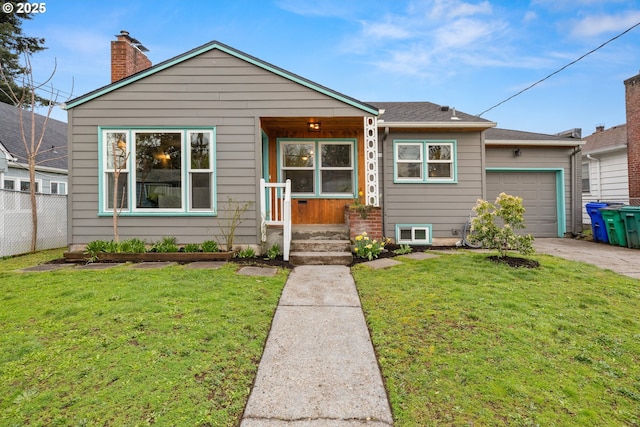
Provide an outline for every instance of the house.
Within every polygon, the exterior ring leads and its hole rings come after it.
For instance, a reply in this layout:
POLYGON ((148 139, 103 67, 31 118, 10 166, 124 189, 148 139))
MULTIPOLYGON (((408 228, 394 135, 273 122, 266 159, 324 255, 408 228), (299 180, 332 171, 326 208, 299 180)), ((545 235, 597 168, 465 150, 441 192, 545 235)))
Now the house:
MULTIPOLYGON (((0 189, 22 191, 29 191, 30 182, 26 149, 21 135, 19 111, 16 107, 5 103, 0 103, 0 189)), ((67 124, 63 122, 49 118, 47 122, 44 138, 36 160, 36 192, 48 194, 67 194, 67 124)), ((46 117, 36 113, 35 118, 35 125, 36 133, 42 130, 46 117)), ((23 119, 25 123, 25 130, 29 133, 31 121, 30 111, 23 111, 23 119)))
POLYGON ((137 237, 152 241, 171 234, 181 243, 198 242, 216 237, 234 209, 234 202, 250 204, 236 230, 236 241, 242 245, 260 246, 269 223, 301 225, 337 224, 345 222, 345 209, 356 201, 373 209, 368 225, 378 234, 412 244, 453 244, 460 239, 460 232, 478 198, 492 198, 502 191, 527 192, 533 206, 544 205, 545 218, 537 222, 531 218, 534 235, 560 237, 579 227, 579 165, 574 155, 581 142, 570 138, 532 136, 510 131, 489 140, 487 134, 496 123, 430 102, 362 102, 215 41, 150 67, 140 59, 144 48, 124 31, 112 44, 112 69, 126 71, 112 73, 112 83, 68 102, 70 161, 69 245, 72 250, 96 239, 110 239, 113 235, 112 216, 118 212, 120 238, 137 237), (131 54, 113 54, 127 48, 131 54))
MULTIPOLYGON (((640 74, 624 81, 625 91, 626 123, 607 129, 602 126, 596 126, 596 132, 585 138, 586 143, 582 150, 583 174, 582 178, 583 188, 583 200, 585 204, 591 202, 619 203, 634 205, 640 205, 640 74)), ((583 216, 585 223, 590 224, 591 220, 583 208, 583 216)))
MULTIPOLYGON (((586 142, 582 150, 582 192, 583 204, 594 202, 621 203, 629 204, 629 180, 627 154, 627 125, 623 124, 607 129, 602 126, 597 126, 594 133, 584 138, 586 142)), ((583 209, 583 220, 585 224, 590 224, 591 220, 585 209, 583 209)))

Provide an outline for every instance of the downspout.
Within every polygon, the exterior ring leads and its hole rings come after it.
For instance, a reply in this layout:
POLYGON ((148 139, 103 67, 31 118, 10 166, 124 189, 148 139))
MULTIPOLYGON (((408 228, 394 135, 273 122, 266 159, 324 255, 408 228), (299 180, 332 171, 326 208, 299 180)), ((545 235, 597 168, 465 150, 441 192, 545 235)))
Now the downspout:
POLYGON ((600 201, 602 197, 601 173, 601 160, 593 157, 589 154, 587 154, 586 158, 590 160, 596 162, 597 168, 598 187, 598 201, 600 201))
POLYGON ((577 147, 570 155, 570 165, 572 170, 571 173, 571 185, 570 183, 571 191, 571 222, 572 236, 579 236, 582 230, 578 230, 577 223, 577 213, 581 208, 581 204, 578 203, 577 180, 577 173, 578 169, 577 164, 578 161, 577 154, 581 152, 580 147, 577 147))

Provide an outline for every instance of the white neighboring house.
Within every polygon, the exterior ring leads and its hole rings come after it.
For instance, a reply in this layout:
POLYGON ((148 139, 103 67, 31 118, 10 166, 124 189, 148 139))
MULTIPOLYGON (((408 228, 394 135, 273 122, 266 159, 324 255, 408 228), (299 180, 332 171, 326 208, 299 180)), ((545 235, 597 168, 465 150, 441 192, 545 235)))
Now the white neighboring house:
MULTIPOLYGON (((16 107, 5 103, 0 103, 0 189, 19 191, 29 191, 29 176, 26 152, 21 134, 19 120, 19 112, 16 107)), ((47 194, 67 194, 67 177, 68 173, 67 164, 67 124, 50 118, 47 122, 45 136, 37 158, 36 175, 36 192, 47 194)), ((30 131, 31 120, 30 111, 23 111, 23 118, 26 131, 30 131)), ((36 134, 41 131, 45 119, 43 115, 36 114, 36 134)))
POLYGON ((582 178, 583 224, 591 224, 591 220, 584 207, 589 202, 620 203, 629 204, 627 148, 627 124, 622 124, 605 130, 603 126, 598 126, 593 134, 584 138, 586 143, 582 148, 582 178))

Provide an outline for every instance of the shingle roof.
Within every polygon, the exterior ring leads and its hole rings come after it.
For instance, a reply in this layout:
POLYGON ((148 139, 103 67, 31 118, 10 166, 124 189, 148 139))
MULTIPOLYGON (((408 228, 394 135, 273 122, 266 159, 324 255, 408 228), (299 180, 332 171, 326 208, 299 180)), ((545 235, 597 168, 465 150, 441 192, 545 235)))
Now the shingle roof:
POLYGON ((533 141, 538 140, 545 141, 543 140, 552 141, 575 141, 574 138, 555 135, 546 134, 522 131, 498 128, 492 128, 485 131, 485 140, 506 141, 533 141))
MULTIPOLYGON (((45 132, 45 136, 41 146, 40 153, 37 158, 38 166, 43 166, 67 170, 67 123, 49 118, 45 132), (55 150, 50 148, 55 147, 55 150)), ((14 106, 4 103, 0 103, 0 142, 19 163, 27 164, 27 155, 21 135, 19 120, 19 110, 14 106)), ((41 130, 46 116, 35 114, 36 124, 36 136, 41 130)), ((30 111, 24 111, 23 119, 25 123, 25 131, 30 132, 30 111)))
POLYGON ((584 154, 591 154, 602 151, 606 151, 614 149, 625 149, 627 142, 627 127, 625 123, 608 129, 596 132, 584 138, 586 142, 582 149, 584 154))
MULTIPOLYGON (((429 102, 367 102, 372 105, 385 112, 378 117, 387 122, 415 122, 419 123, 432 122, 446 122, 450 121, 453 114, 453 109, 429 102)), ((490 124, 491 121, 456 110, 455 113, 457 117, 466 122, 474 122, 490 124)))

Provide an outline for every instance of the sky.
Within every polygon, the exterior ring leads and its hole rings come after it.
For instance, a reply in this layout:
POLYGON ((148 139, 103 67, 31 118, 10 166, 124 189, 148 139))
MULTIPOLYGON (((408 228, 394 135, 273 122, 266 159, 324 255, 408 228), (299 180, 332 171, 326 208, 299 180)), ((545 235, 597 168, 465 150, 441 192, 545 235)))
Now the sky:
MULTIPOLYGON (((148 56, 153 65, 215 40, 363 102, 390 101, 427 101, 446 106, 496 122, 500 128, 552 134, 579 127, 584 137, 593 133, 596 126, 612 127, 626 122, 624 80, 640 73, 640 25, 563 70, 499 106, 491 108, 640 23, 640 2, 625 0, 313 0, 152 0, 47 0, 45 11, 22 23, 25 35, 45 38, 47 50, 34 55, 32 62, 36 82, 44 82, 56 67, 51 82, 60 102, 77 97, 110 83, 110 44, 123 29, 149 49, 148 56)), ((66 122, 66 112, 57 107, 52 117, 66 122)))

